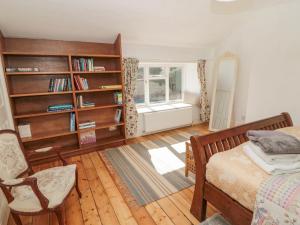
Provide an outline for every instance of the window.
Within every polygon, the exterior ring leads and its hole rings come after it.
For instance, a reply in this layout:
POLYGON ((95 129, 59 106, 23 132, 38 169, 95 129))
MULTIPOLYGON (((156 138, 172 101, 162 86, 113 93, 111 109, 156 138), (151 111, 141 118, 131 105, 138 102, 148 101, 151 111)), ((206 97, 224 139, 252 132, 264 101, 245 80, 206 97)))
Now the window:
POLYGON ((136 104, 150 105, 153 104, 161 104, 165 103, 183 101, 183 65, 165 64, 162 65, 158 64, 140 64, 138 72, 137 81, 137 85, 134 99, 136 104))

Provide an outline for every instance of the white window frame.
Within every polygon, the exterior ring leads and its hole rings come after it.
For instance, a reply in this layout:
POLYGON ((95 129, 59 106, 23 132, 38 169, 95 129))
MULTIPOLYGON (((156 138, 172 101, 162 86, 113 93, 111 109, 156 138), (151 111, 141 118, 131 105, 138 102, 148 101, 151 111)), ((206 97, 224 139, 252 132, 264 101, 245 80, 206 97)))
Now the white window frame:
MULTIPOLYGON (((183 63, 159 63, 147 62, 143 62, 139 64, 139 68, 144 68, 144 97, 145 102, 143 103, 137 103, 136 105, 139 107, 148 106, 161 105, 175 103, 183 102, 184 100, 184 93, 185 73, 185 68, 183 63), (170 67, 177 67, 181 68, 182 73, 181 92, 181 99, 171 100, 169 98, 169 73, 170 67), (164 102, 156 103, 150 103, 149 82, 151 80, 161 80, 159 79, 165 80, 166 96, 165 100, 164 102), (165 74, 165 76, 160 76, 150 75, 149 72, 149 68, 152 67, 160 67, 164 68, 165 74)), ((141 80, 143 79, 139 79, 137 80, 141 80)))

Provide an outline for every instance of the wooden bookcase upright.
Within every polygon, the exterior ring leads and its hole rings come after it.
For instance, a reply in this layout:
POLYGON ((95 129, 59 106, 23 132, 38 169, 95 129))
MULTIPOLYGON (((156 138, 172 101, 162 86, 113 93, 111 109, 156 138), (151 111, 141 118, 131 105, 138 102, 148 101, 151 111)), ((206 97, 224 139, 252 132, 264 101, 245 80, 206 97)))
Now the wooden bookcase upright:
MULTIPOLYGON (((30 123, 31 127, 32 137, 21 139, 24 145, 26 150, 40 148, 50 146, 61 146, 62 154, 66 157, 103 149, 109 147, 119 146, 126 143, 125 130, 124 81, 122 71, 122 61, 121 38, 120 33, 117 37, 114 43, 95 43, 31 39, 11 38, 5 38, 0 34, 0 48, 5 76, 11 105, 15 128, 18 129, 18 124, 25 122, 30 123), (106 71, 100 72, 91 72, 75 71, 72 64, 73 60, 78 58, 93 58, 95 66, 104 66, 106 71), (87 129, 79 130, 79 124, 87 121, 96 121, 96 128, 88 128, 95 131, 97 138, 96 143, 90 144, 80 144, 80 135, 88 130, 87 129), (72 82, 72 89, 69 91, 55 92, 48 92, 49 84, 51 78, 70 78, 72 82), (74 107, 73 110, 57 112, 46 112, 49 105, 61 104, 72 103, 74 107), (74 76, 77 75, 87 79, 89 86, 89 90, 76 90, 74 76), (38 67, 40 72, 5 72, 6 67, 38 67), (83 96, 84 100, 95 103, 95 107, 81 108, 77 105, 77 97, 79 94, 83 96), (119 105, 114 102, 114 94, 116 91, 123 92, 123 104, 119 105), (75 113, 76 121, 76 131, 70 132, 70 112, 75 113), (114 122, 114 116, 117 109, 122 109, 122 117, 119 123, 114 122), (119 84, 123 88, 102 89, 98 87, 101 85, 114 85, 119 84), (114 130, 108 129, 115 126, 114 130)), ((45 157, 40 157, 34 154, 30 160, 34 163, 39 163, 54 160, 55 156, 50 154, 45 157)))

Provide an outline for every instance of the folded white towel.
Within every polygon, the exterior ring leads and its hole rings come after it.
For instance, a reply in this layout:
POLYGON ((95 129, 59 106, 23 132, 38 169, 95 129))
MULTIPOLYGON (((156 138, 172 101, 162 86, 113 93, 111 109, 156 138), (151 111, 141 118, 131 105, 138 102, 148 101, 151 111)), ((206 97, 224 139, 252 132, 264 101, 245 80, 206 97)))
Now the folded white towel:
POLYGON ((251 149, 261 158, 266 162, 269 164, 287 163, 291 163, 300 162, 300 154, 268 154, 264 152, 261 148, 250 141, 246 144, 250 149, 251 149))
POLYGON ((300 162, 290 163, 282 163, 272 164, 272 165, 267 163, 262 159, 247 145, 246 144, 243 148, 243 149, 245 153, 253 162, 267 173, 273 175, 281 174, 290 173, 300 172, 300 162))

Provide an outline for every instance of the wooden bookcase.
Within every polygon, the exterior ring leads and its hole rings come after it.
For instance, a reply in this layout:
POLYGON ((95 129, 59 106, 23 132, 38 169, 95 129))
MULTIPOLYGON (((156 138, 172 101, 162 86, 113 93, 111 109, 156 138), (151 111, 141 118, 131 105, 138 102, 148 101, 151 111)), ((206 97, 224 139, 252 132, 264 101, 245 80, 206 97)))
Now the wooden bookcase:
MULTIPOLYGON (((126 143, 125 134, 124 82, 122 71, 122 61, 121 38, 119 33, 114 43, 95 43, 31 39, 9 38, 0 37, 0 47, 5 76, 14 120, 15 128, 18 129, 18 124, 25 122, 29 123, 31 127, 32 137, 22 139, 23 144, 27 150, 51 146, 61 146, 62 152, 65 156, 70 156, 120 145, 126 143), (100 72, 92 72, 74 71, 73 64, 73 60, 78 58, 93 58, 95 66, 104 66, 106 71, 100 72), (88 128, 96 131, 97 143, 89 144, 80 144, 80 136, 89 129, 79 130, 79 123, 88 121, 96 121, 96 128, 88 128), (48 92, 49 84, 51 78, 70 78, 72 82, 72 90, 59 92, 48 92), (73 110, 57 112, 47 112, 47 107, 50 105, 60 104, 73 103, 73 110), (74 76, 77 75, 87 79, 89 86, 89 90, 76 90, 74 76), (40 72, 6 72, 6 67, 38 67, 40 72), (80 93, 86 101, 95 102, 95 107, 81 108, 77 105, 77 97, 80 93), (123 92, 123 105, 117 105, 114 101, 114 91, 123 92), (75 113, 76 121, 76 131, 70 132, 70 112, 75 113), (121 123, 117 123, 113 120, 117 108, 122 109, 121 123), (102 89, 99 88, 100 85, 115 85, 120 84, 122 88, 102 89), (108 129, 112 127, 116 128, 114 130, 108 129)), ((45 157, 40 157, 33 155, 30 161, 37 163, 53 160, 55 156, 50 154, 45 157)))

